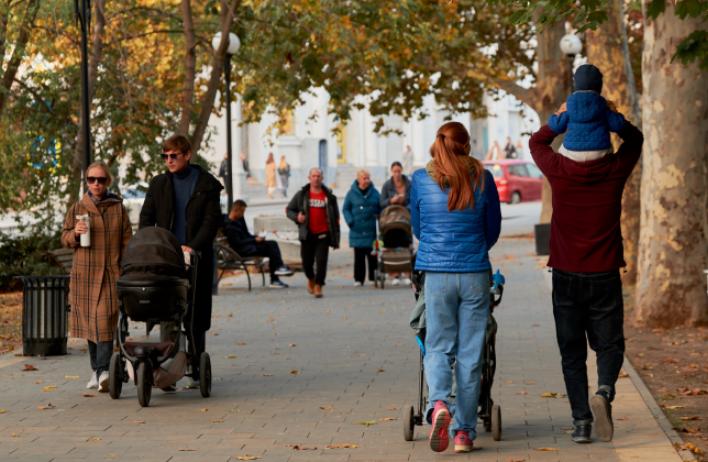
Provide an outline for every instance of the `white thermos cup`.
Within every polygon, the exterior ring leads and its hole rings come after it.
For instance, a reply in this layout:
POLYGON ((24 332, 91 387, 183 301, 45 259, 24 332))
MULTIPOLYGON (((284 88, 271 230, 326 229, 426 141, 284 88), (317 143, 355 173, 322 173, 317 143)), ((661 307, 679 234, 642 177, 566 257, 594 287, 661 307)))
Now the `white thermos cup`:
POLYGON ((80 235, 80 247, 90 247, 90 223, 88 214, 84 214, 82 215, 77 215, 75 220, 81 221, 85 223, 87 228, 87 232, 80 235))

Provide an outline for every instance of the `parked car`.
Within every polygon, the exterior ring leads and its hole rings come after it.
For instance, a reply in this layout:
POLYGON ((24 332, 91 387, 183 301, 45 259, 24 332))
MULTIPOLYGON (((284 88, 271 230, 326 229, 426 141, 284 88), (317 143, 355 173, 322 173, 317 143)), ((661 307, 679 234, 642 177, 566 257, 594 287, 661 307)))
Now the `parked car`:
POLYGON ((524 201, 535 201, 541 199, 542 183, 543 176, 540 170, 531 162, 523 160, 509 159, 507 160, 492 160, 484 161, 485 167, 493 174, 501 202, 515 204, 524 201))

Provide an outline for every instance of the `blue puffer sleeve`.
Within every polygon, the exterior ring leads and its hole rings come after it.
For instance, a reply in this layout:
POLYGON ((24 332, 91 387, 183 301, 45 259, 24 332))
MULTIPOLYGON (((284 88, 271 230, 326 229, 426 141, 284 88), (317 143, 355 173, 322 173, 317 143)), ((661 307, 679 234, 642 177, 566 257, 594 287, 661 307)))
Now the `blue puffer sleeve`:
POLYGON ((608 110, 607 118, 610 131, 617 133, 620 132, 625 125, 625 119, 623 115, 619 113, 608 110))
POLYGON ((501 212, 498 192, 492 174, 487 170, 485 170, 485 187, 484 191, 486 203, 485 230, 486 241, 488 251, 496 243, 499 237, 501 229, 501 212))
POLYGON ((568 112, 567 111, 557 115, 552 115, 549 119, 547 124, 554 133, 559 134, 564 133, 567 129, 569 118, 568 112))
POLYGON ((408 206, 411 216, 411 224, 414 234, 416 238, 420 239, 420 213, 418 199, 417 199, 419 184, 418 185, 417 175, 414 173, 412 178, 410 190, 410 198, 408 206))

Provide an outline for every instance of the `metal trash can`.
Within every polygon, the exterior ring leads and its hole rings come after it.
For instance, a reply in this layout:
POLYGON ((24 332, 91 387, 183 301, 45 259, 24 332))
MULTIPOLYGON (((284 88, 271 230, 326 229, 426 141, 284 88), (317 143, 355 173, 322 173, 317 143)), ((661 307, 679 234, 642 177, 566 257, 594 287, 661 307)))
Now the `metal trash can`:
POLYGON ((67 354, 67 331, 68 295, 69 275, 57 275, 55 276, 23 276, 19 277, 23 284, 23 302, 22 325, 23 355, 39 355, 46 356, 67 354))

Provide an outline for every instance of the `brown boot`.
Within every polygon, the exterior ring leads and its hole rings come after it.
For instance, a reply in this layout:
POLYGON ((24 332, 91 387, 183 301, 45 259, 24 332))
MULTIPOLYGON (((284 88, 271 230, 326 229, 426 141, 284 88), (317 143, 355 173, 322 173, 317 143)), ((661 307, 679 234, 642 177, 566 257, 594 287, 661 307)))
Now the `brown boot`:
POLYGON ((312 279, 308 279, 307 289, 308 293, 313 294, 314 294, 315 286, 315 281, 312 279))
POLYGON ((314 296, 317 298, 322 298, 323 295, 322 290, 322 286, 318 284, 315 284, 314 289, 314 296))

